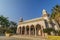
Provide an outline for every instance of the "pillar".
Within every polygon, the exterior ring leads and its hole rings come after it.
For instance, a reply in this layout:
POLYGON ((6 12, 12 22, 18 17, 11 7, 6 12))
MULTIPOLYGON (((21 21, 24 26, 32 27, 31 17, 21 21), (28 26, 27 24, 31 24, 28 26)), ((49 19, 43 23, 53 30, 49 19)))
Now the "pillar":
POLYGON ((33 35, 35 35, 35 27, 33 30, 33 35))
POLYGON ((36 36, 36 25, 35 27, 35 38, 36 36))
POLYGON ((29 37, 30 35, 30 31, 31 33, 30 25, 29 27, 29 37))
POLYGON ((41 27, 41 31, 42 35, 40 35, 44 37, 43 28, 43 26, 41 26, 41 27))
POLYGON ((22 26, 21 28, 21 36, 22 34, 22 26))
POLYGON ((20 33, 20 29, 18 28, 17 27, 17 32, 15 33, 19 34, 20 33))
POLYGON ((26 27, 25 26, 25 36, 27 33, 26 27))
POLYGON ((19 29, 19 33, 21 34, 21 26, 19 29))

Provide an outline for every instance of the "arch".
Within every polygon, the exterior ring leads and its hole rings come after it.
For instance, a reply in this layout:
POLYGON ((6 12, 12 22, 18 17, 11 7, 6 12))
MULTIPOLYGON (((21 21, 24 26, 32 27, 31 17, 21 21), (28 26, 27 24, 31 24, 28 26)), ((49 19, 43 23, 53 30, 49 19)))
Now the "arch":
POLYGON ((21 34, 21 27, 17 27, 17 34, 21 34))
POLYGON ((32 25, 30 27, 32 31, 34 29, 34 25, 32 25))
POLYGON ((25 26, 22 26, 22 34, 25 34, 25 26))
POLYGON ((37 30, 36 34, 41 36, 42 34, 41 29, 41 25, 39 24, 36 25, 36 30, 37 30))
POLYGON ((18 28, 21 29, 21 26, 18 28))
POLYGON ((34 35, 35 34, 35 30, 34 25, 32 25, 30 26, 31 32, 30 30, 31 35, 34 35))
POLYGON ((27 25, 26 28, 29 28, 29 25, 27 25))
POLYGON ((29 29, 29 25, 26 26, 28 32, 29 29))
POLYGON ((37 24, 36 27, 37 28, 41 29, 41 25, 39 24, 37 24))
POLYGON ((26 28, 26 33, 28 36, 29 32, 29 25, 27 25, 26 28))
POLYGON ((21 25, 19 28, 20 31, 19 31, 21 35, 21 25))

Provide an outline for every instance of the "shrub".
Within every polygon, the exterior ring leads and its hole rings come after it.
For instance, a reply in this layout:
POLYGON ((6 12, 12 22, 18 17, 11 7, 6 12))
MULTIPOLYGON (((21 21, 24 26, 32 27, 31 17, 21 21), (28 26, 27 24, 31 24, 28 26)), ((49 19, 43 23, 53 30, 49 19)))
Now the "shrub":
POLYGON ((13 31, 11 30, 6 30, 5 34, 6 33, 13 33, 13 31))
POLYGON ((53 28, 45 28, 47 29, 43 29, 44 34, 45 33, 48 33, 50 36, 50 32, 55 31, 53 28))

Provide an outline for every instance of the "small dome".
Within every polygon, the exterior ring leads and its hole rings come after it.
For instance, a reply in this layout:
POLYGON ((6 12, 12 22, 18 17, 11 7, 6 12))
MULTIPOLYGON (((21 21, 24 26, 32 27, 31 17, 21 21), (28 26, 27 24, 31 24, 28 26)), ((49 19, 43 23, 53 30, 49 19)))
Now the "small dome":
POLYGON ((47 14, 46 10, 44 8, 42 12, 43 14, 47 14))
POLYGON ((20 22, 24 21, 23 20, 22 16, 21 18, 20 16, 20 22))
POLYGON ((45 8, 44 10, 43 8, 43 12, 46 12, 45 8))
POLYGON ((43 17, 49 17, 49 15, 45 9, 43 9, 42 13, 43 17))

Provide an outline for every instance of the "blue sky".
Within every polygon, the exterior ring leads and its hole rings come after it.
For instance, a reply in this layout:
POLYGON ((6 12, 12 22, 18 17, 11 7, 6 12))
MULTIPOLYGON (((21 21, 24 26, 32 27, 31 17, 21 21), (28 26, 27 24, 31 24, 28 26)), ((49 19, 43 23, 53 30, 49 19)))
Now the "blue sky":
POLYGON ((46 11, 51 14, 51 9, 57 4, 59 4, 60 6, 60 0, 0 0, 0 15, 3 15, 10 18, 8 19, 16 22, 18 22, 20 19, 20 17, 23 17, 24 20, 28 20, 34 18, 41 17, 42 15, 42 10, 44 9, 48 10, 46 11))

